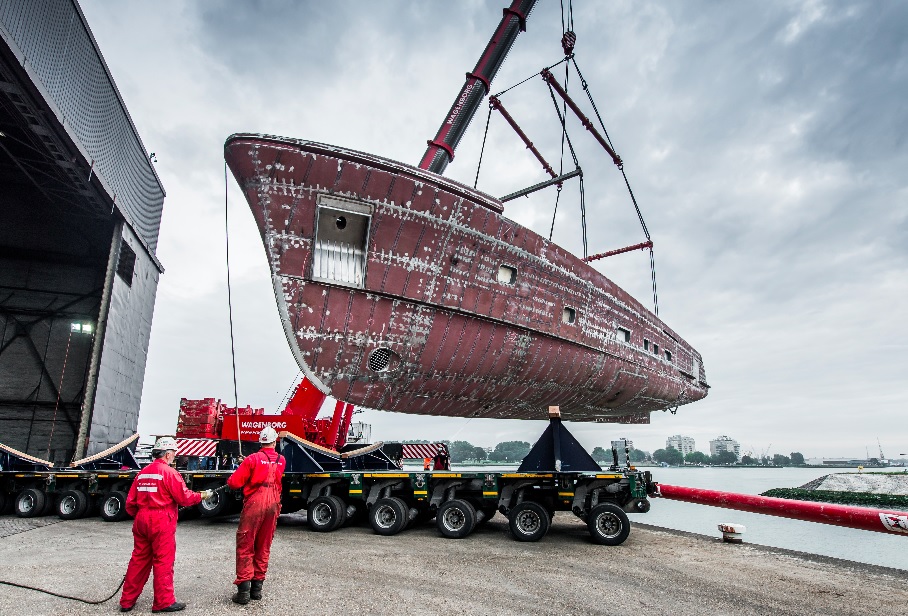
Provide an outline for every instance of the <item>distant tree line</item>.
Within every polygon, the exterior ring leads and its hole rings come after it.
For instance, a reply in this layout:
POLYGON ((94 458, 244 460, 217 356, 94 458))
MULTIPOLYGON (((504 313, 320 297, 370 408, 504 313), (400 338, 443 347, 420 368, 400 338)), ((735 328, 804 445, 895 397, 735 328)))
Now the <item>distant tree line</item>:
POLYGON ((740 463, 733 452, 725 451, 719 452, 715 455, 710 455, 697 451, 684 455, 672 446, 668 446, 664 449, 659 449, 653 452, 652 460, 674 466, 679 466, 683 464, 696 465, 733 465, 738 464, 748 466, 756 465, 769 466, 796 466, 805 464, 804 456, 798 452, 793 452, 788 456, 777 454, 771 457, 767 456, 756 458, 746 455, 742 456, 740 463))
MULTIPOLYGON (((733 452, 720 452, 713 456, 696 451, 685 455, 670 445, 664 449, 658 449, 651 454, 645 450, 631 449, 629 455, 631 462, 653 461, 674 466, 689 465, 733 465, 796 466, 805 464, 804 455, 794 451, 788 456, 778 454, 756 458, 745 454, 739 462, 733 452)), ((486 462, 515 463, 521 462, 531 449, 531 444, 524 441, 509 441, 498 443, 490 453, 483 448, 462 440, 448 441, 443 439, 448 448, 452 463, 482 463, 486 462)), ((591 454, 594 460, 599 463, 611 464, 613 461, 612 450, 601 447, 595 447, 591 454)), ((618 451, 619 463, 624 463, 625 451, 618 451)), ((408 443, 419 444, 431 443, 425 440, 409 440, 408 443)))
MULTIPOLYGON (((452 463, 472 463, 495 462, 513 463, 522 461, 531 449, 531 444, 523 441, 509 441, 500 443, 489 453, 483 448, 472 444, 466 441, 458 440, 453 441, 443 440, 447 447, 452 463)), ((410 440, 406 443, 423 444, 430 442, 422 440, 410 440)))
MULTIPOLYGON (((447 446, 452 463, 481 463, 485 462, 518 463, 524 459, 531 449, 531 444, 524 441, 509 441, 498 443, 489 453, 483 448, 461 440, 450 441, 442 440, 447 446)), ((598 462, 612 464, 612 454, 610 449, 606 450, 601 447, 595 447, 592 452, 592 457, 598 462)), ((651 459, 650 454, 645 451, 633 449, 630 452, 630 461, 639 462, 651 459)), ((424 440, 408 440, 407 443, 418 444, 426 444, 431 442, 424 440)), ((619 453, 619 462, 624 463, 624 451, 619 453)))

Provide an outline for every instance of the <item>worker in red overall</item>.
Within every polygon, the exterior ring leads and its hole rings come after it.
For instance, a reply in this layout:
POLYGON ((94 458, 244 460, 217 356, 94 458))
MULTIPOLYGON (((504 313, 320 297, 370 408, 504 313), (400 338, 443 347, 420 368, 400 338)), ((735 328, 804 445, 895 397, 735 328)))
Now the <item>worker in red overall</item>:
POLYGON ((171 465, 177 453, 177 443, 172 437, 162 437, 157 440, 152 452, 155 460, 141 471, 131 485, 125 505, 126 511, 135 518, 133 526, 134 548, 127 570, 120 602, 120 612, 128 612, 132 610, 147 581, 153 568, 154 574, 154 600, 151 612, 174 612, 183 610, 186 605, 175 600, 173 581, 175 552, 176 548, 175 537, 178 513, 178 508, 197 504, 204 498, 210 498, 212 490, 208 490, 198 493, 188 489, 181 475, 171 465))
POLYGON ((446 446, 444 444, 440 444, 433 461, 433 470, 450 470, 450 458, 447 452, 446 446))
POLYGON ((259 437, 260 451, 244 459, 239 468, 228 478, 227 485, 234 490, 243 489, 244 501, 236 536, 236 580, 237 592, 231 599, 236 603, 245 605, 252 599, 259 600, 262 596, 262 588, 266 575, 271 546, 281 506, 281 483, 286 463, 285 459, 275 451, 277 432, 269 426, 261 431, 259 437))

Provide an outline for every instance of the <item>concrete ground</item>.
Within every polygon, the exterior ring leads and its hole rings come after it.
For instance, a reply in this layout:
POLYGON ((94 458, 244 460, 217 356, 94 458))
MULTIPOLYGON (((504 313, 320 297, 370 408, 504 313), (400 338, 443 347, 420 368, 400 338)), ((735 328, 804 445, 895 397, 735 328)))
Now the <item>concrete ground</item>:
MULTIPOLYGON (((326 535, 310 531, 300 515, 282 516, 275 539, 264 599, 244 607, 231 603, 235 518, 180 522, 174 581, 178 600, 190 603, 184 615, 391 614, 523 615, 538 614, 727 614, 731 615, 836 614, 900 614, 908 603, 908 572, 755 546, 723 544, 721 540, 635 524, 628 540, 619 548, 591 544, 584 524, 568 513, 558 513, 550 533, 538 544, 512 541, 505 520, 500 515, 465 540, 443 539, 431 524, 390 537, 375 536, 369 527, 348 527, 326 535)), ((37 526, 0 538, 0 579, 96 600, 108 596, 121 581, 132 547, 130 522, 107 523, 95 518, 37 526)), ((0 615, 116 614, 118 595, 103 605, 91 606, 0 584, 0 615)), ((152 599, 150 580, 133 613, 150 613, 152 599)), ((16 518, 3 517, 9 527, 16 518)))

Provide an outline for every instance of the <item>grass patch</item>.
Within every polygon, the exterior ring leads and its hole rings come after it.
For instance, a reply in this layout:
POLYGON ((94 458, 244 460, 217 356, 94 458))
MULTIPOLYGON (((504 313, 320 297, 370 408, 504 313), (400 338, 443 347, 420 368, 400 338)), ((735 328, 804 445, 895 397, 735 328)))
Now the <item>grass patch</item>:
POLYGON ((766 491, 760 495, 764 496, 788 499, 864 506, 908 510, 908 495, 895 495, 861 492, 830 491, 820 490, 809 490, 797 488, 777 488, 766 491))

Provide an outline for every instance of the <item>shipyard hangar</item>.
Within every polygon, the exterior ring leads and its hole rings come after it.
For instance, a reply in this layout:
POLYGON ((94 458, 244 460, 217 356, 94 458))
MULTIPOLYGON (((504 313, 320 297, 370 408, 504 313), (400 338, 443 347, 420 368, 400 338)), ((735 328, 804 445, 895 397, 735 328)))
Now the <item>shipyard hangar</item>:
POLYGON ((164 268, 155 256, 165 191, 76 0, 0 3, 0 444, 59 463, 100 452, 134 434, 137 426, 157 284, 164 268))

